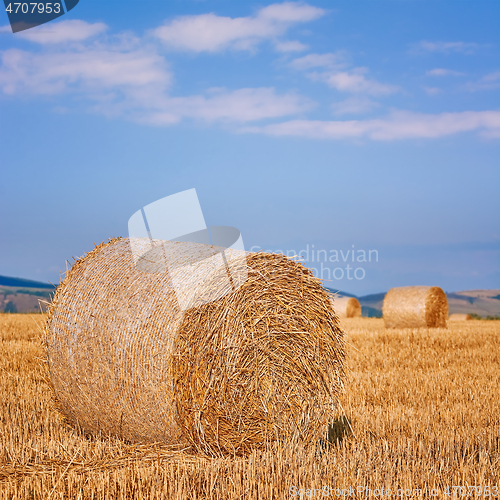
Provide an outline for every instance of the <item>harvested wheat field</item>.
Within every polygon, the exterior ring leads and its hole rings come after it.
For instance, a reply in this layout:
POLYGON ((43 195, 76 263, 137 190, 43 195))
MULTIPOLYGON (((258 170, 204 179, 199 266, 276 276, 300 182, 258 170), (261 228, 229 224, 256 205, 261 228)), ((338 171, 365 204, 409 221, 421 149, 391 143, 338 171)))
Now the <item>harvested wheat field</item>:
POLYGON ((139 499, 245 499, 318 498, 344 496, 368 498, 367 490, 391 489, 392 497, 455 498, 453 486, 489 486, 492 497, 500 483, 500 322, 475 320, 449 323, 448 328, 386 329, 382 319, 342 319, 341 324, 346 332, 347 391, 341 398, 344 414, 333 415, 329 442, 302 447, 272 445, 267 449, 252 452, 248 457, 206 458, 167 446, 128 444, 116 438, 89 436, 67 425, 53 409, 40 338, 44 315, 1 314, 0 319, 0 498, 32 499, 139 499))

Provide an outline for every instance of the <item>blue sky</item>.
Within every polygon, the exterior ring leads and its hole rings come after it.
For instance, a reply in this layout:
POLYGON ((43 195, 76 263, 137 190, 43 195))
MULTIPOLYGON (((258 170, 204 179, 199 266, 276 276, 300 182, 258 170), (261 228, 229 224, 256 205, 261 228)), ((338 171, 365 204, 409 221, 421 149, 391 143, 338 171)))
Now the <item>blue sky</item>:
POLYGON ((81 1, 68 15, 39 27, 12 34, 4 10, 0 14, 0 274, 55 282, 72 256, 79 256, 110 236, 127 236, 127 219, 141 207, 176 192, 196 188, 208 225, 233 225, 241 230, 246 248, 290 252, 310 249, 309 266, 320 268, 311 258, 312 247, 340 257, 323 262, 325 285, 358 294, 373 293, 395 286, 424 284, 442 286, 446 291, 500 287, 500 3, 496 1, 372 1, 287 3, 216 1, 81 1), (377 250, 377 260, 357 262, 360 250, 377 250), (361 270, 348 280, 347 265, 361 270))

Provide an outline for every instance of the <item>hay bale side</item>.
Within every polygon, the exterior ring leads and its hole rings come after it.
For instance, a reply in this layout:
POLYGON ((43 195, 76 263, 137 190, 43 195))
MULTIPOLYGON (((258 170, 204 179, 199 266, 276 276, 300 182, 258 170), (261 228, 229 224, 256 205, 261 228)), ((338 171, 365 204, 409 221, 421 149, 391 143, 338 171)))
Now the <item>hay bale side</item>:
POLYGON ((116 435, 130 441, 190 445, 196 450, 213 455, 225 453, 245 453, 272 440, 299 439, 309 443, 319 438, 331 419, 343 386, 343 335, 326 291, 307 268, 283 256, 263 253, 242 255, 240 265, 246 266, 249 278, 235 291, 207 304, 200 298, 200 305, 184 311, 179 309, 168 273, 147 273, 139 271, 134 265, 128 239, 119 239, 101 245, 75 263, 56 292, 46 325, 46 344, 51 381, 58 407, 69 422, 95 434, 116 435))
POLYGON ((465 314, 453 313, 455 314, 451 314, 448 319, 450 321, 467 321, 472 319, 472 316, 469 314, 465 314))
POLYGON ((336 313, 341 317, 348 318, 361 317, 362 311, 361 305, 357 299, 353 297, 332 297, 332 301, 333 307, 336 313))
POLYGON ((446 327, 448 315, 448 304, 446 295, 440 287, 416 286, 412 287, 405 287, 393 288, 386 294, 383 304, 383 316, 386 328, 446 327))

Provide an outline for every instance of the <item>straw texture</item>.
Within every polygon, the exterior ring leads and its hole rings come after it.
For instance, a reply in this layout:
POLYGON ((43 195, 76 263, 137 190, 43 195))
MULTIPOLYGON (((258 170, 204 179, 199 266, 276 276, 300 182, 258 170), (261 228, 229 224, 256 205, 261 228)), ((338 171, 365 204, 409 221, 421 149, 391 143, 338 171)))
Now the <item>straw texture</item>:
MULTIPOLYGON (((58 289, 50 307, 46 328, 46 342, 51 381, 58 408, 72 425, 79 425, 90 432, 117 435, 131 442, 158 442, 191 446, 194 450, 212 455, 231 453, 242 454, 275 440, 298 439, 308 442, 318 439, 332 419, 343 384, 343 335, 327 294, 316 277, 299 263, 280 255, 242 252, 231 264, 244 267, 247 279, 239 288, 207 304, 203 296, 193 296, 191 308, 181 312, 168 273, 141 272, 134 264, 128 239, 116 239, 99 246, 75 263, 58 289)), ((219 279, 227 283, 227 275, 211 276, 211 286, 217 288, 219 279)), ((204 265, 200 260, 193 271, 200 274, 204 265)), ((178 242, 181 253, 186 252, 186 245, 198 245, 178 242)))
POLYGON ((449 315, 449 321, 465 321, 473 319, 471 318, 473 317, 469 314, 465 314, 456 313, 449 315))
POLYGON ((350 318, 361 317, 362 312, 362 308, 357 298, 351 297, 332 297, 332 301, 335 312, 341 317, 350 318))
POLYGON ((413 287, 403 287, 390 289, 384 298, 383 307, 383 316, 386 328, 407 328, 430 327, 446 327, 448 315, 448 304, 446 296, 442 289, 438 287, 415 286, 413 287))

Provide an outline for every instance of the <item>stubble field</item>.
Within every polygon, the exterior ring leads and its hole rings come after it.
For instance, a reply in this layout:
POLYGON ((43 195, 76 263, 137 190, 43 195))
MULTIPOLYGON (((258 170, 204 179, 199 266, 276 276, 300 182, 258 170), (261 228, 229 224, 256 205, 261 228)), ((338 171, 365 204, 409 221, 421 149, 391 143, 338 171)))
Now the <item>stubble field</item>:
POLYGON ((344 320, 349 378, 339 414, 332 416, 330 443, 310 448, 276 447, 254 453, 246 458, 209 459, 157 445, 131 445, 114 438, 86 436, 81 430, 69 428, 53 409, 40 338, 41 315, 0 314, 0 498, 73 499, 160 499, 258 499, 351 497, 368 498, 392 497, 439 498, 500 496, 500 321, 471 321, 450 323, 448 329, 385 330, 382 319, 344 320))

